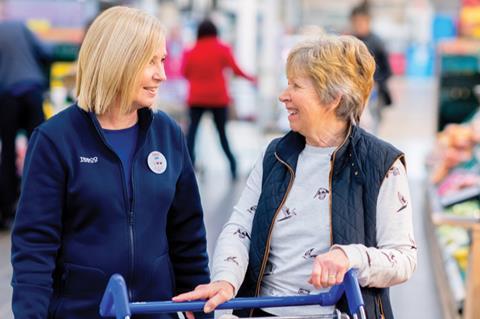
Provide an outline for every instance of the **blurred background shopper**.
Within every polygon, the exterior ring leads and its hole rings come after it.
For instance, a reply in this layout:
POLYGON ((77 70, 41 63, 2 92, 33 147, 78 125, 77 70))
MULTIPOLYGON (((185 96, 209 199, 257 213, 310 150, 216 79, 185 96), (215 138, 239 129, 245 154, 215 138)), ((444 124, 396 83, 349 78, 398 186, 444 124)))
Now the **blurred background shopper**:
POLYGON ((47 85, 44 69, 50 60, 51 52, 50 48, 38 40, 22 21, 2 21, 2 11, 0 7, 0 132, 1 148, 0 171, 0 228, 8 227, 14 215, 15 208, 19 193, 20 178, 17 171, 15 139, 20 130, 24 130, 29 138, 35 127, 42 123, 44 119, 43 107, 43 95, 47 85))
POLYGON ((228 118, 228 109, 230 102, 230 96, 228 90, 228 84, 224 73, 227 69, 231 69, 235 75, 240 76, 254 83, 257 82, 255 78, 241 70, 234 58, 230 47, 218 39, 218 32, 217 28, 211 20, 207 19, 199 23, 197 34, 197 41, 192 49, 184 53, 182 73, 189 82, 189 88, 187 102, 189 107, 190 123, 188 128, 187 139, 188 147, 193 164, 195 164, 195 139, 198 127, 203 114, 206 112, 212 113, 214 122, 219 136, 222 148, 229 162, 231 177, 237 179, 237 163, 235 157, 232 152, 226 134, 226 125, 228 118))
MULTIPOLYGON (((114 273, 123 274, 129 287, 129 297, 133 300, 167 300, 177 293, 190 290, 197 285, 209 281, 208 263, 203 215, 197 184, 181 129, 171 118, 162 112, 153 113, 152 109, 159 85, 165 80, 164 63, 167 54, 164 31, 158 19, 140 10, 124 7, 114 7, 102 13, 89 28, 79 53, 77 81, 78 102, 50 119, 34 131, 28 151, 20 200, 12 234, 13 298, 13 311, 16 318, 99 318, 98 307, 109 277, 114 273)), ((177 315, 152 315, 147 318, 169 318, 177 315)))
POLYGON ((388 53, 382 39, 372 32, 371 27, 371 21, 370 8, 367 1, 353 8, 350 14, 350 18, 353 35, 363 41, 366 45, 371 53, 374 57, 376 63, 376 67, 374 77, 377 87, 380 107, 389 106, 393 103, 390 91, 387 82, 392 74, 388 58, 388 53))

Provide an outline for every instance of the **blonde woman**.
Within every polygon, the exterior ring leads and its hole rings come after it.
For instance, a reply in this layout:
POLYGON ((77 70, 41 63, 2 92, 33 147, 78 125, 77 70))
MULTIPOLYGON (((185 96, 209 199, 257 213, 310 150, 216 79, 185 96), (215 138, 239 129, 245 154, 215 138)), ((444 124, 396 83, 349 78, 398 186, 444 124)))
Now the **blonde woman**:
MULTIPOLYGON (((16 318, 98 318, 98 306, 109 276, 114 273, 121 273, 128 283, 130 300, 155 300, 170 299, 174 294, 190 290, 197 285, 209 281, 208 263, 203 215, 197 185, 182 132, 172 119, 162 112, 153 113, 152 108, 159 85, 165 80, 164 63, 166 56, 164 31, 157 19, 139 10, 125 7, 114 7, 101 14, 93 23, 87 33, 79 53, 77 85, 78 102, 54 117, 35 130, 30 143, 26 160, 23 186, 12 236, 13 294, 13 310, 16 318)), ((159 315, 148 318, 167 318, 159 315)))
MULTIPOLYGON (((204 311, 208 312, 234 296, 270 296, 320 293, 332 286, 342 282, 348 268, 357 268, 368 318, 393 318, 393 312, 390 305, 388 287, 405 281, 410 277, 416 266, 416 252, 412 224, 412 211, 405 168, 404 154, 391 145, 369 134, 357 126, 373 85, 374 61, 363 42, 349 36, 327 36, 302 42, 289 53, 287 64, 288 87, 281 93, 280 100, 286 106, 291 131, 281 138, 273 140, 256 164, 240 199, 219 238, 213 260, 212 283, 198 286, 194 291, 175 297, 174 301, 208 298, 204 311)), ((330 307, 312 306, 297 308, 271 308, 251 310, 239 315, 282 316, 331 314, 335 308, 347 312, 345 300, 341 300, 337 305, 330 307)))

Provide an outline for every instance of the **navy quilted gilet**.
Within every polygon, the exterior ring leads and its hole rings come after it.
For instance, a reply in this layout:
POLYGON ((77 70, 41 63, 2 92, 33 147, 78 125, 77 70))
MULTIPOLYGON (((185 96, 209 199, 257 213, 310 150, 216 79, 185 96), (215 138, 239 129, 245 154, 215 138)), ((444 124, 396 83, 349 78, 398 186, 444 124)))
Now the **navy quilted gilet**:
MULTIPOLYGON (((403 159, 403 154, 393 146, 377 138, 358 127, 352 126, 348 137, 332 156, 333 168, 331 183, 332 196, 331 200, 332 244, 363 244, 368 247, 376 247, 376 203, 381 184, 388 170, 398 158, 403 159)), ((264 157, 263 166, 262 191, 253 222, 249 256, 249 264, 244 281, 239 291, 239 296, 254 296, 258 294, 257 285, 263 274, 269 251, 269 243, 271 232, 277 211, 281 208, 295 177, 295 171, 298 158, 305 146, 305 139, 301 134, 290 132, 283 137, 273 140, 268 147, 264 157)), ((389 297, 388 288, 361 288, 368 318, 381 318, 382 313, 386 319, 393 318, 389 297)), ((348 313, 347 302, 343 299, 335 306, 342 311, 348 313)), ((240 316, 248 316, 250 312, 242 311, 236 311, 240 316)))

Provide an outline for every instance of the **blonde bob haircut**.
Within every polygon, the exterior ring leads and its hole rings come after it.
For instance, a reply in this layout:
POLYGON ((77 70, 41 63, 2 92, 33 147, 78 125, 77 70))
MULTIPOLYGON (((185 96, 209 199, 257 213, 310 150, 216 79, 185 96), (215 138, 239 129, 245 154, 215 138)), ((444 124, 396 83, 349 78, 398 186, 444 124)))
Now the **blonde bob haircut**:
POLYGON ((328 105, 336 101, 340 97, 338 106, 335 111, 338 119, 358 123, 367 102, 374 83, 373 76, 375 69, 375 61, 364 43, 352 36, 321 35, 315 38, 309 38, 301 42, 290 51, 287 60, 286 70, 288 78, 300 76, 305 76, 311 79, 322 104, 328 105))
POLYGON ((86 34, 79 53, 76 87, 79 108, 99 114, 107 112, 113 105, 118 103, 120 112, 124 114, 132 111, 132 104, 143 69, 165 42, 165 32, 159 20, 143 11, 137 9, 120 6, 116 6, 105 11, 94 20, 86 34))

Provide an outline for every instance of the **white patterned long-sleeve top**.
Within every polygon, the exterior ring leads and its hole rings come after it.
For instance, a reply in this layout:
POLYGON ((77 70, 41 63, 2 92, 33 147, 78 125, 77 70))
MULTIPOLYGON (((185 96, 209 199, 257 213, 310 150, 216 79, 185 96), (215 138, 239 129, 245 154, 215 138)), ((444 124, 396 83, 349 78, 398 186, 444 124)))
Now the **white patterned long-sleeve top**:
MULTIPOLYGON (((295 179, 285 202, 276 218, 272 234, 269 258, 261 286, 260 294, 264 296, 306 294, 324 292, 308 283, 313 267, 313 261, 316 256, 331 249, 330 242, 330 234, 331 224, 329 208, 330 202, 329 175, 330 169, 330 157, 336 148, 325 148, 306 145, 298 159, 295 179)), ((389 170, 381 186, 377 202, 377 232, 376 236, 378 247, 369 247, 359 244, 335 246, 346 252, 351 268, 358 268, 359 283, 363 286, 386 287, 403 282, 410 277, 416 266, 416 245, 414 239, 412 221, 412 210, 406 172, 402 163, 398 159, 389 170)), ((261 194, 263 154, 257 161, 247 181, 246 186, 229 220, 220 234, 214 254, 212 273, 212 280, 225 280, 231 283, 237 292, 244 278, 249 260, 248 256, 253 218, 261 194)), ((333 307, 310 306, 299 309, 285 308, 270 308, 265 310, 279 316, 324 314, 333 312, 333 307)))

